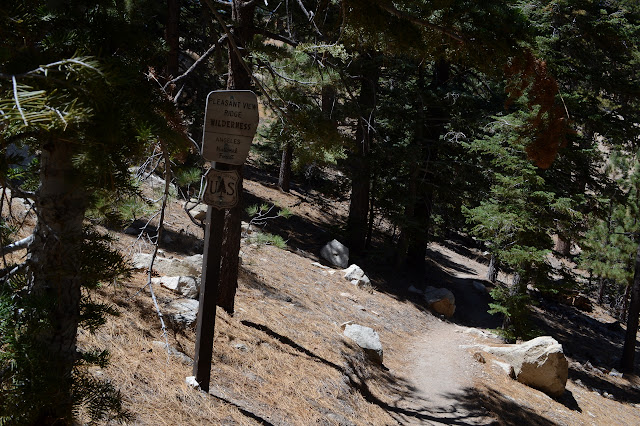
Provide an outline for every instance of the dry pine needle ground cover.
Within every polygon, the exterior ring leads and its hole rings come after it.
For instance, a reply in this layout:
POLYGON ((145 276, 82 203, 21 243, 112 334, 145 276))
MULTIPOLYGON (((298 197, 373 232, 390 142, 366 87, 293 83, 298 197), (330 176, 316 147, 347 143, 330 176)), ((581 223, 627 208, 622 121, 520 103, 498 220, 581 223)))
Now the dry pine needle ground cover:
MULTIPOLYGON (((245 239, 242 246, 242 263, 234 317, 217 312, 210 396, 187 386, 184 378, 193 374, 189 358, 167 354, 157 313, 145 286, 147 276, 140 270, 127 280, 103 286, 96 297, 112 304, 121 312, 94 335, 80 332, 79 343, 83 348, 107 348, 111 354, 111 364, 104 370, 93 368, 92 373, 109 380, 122 392, 124 403, 133 416, 130 424, 149 425, 253 425, 257 424, 296 425, 386 425, 410 423, 427 425, 432 413, 420 417, 417 412, 398 408, 420 406, 411 374, 430 374, 410 371, 415 359, 409 348, 429 337, 430 330, 439 330, 438 337, 460 332, 458 325, 439 320, 412 301, 375 290, 356 288, 342 278, 340 272, 312 265, 313 259, 270 246, 256 245, 245 239), (342 336, 340 325, 349 320, 378 330, 384 350, 384 368, 370 364, 350 341, 342 336)), ((640 424, 640 388, 635 377, 612 377, 604 367, 586 369, 578 340, 590 343, 585 345, 614 359, 618 346, 599 346, 599 331, 566 321, 577 314, 556 309, 553 315, 543 311, 538 312, 548 323, 545 331, 562 341, 571 363, 567 395, 557 401, 510 379, 487 357, 466 396, 451 401, 452 406, 466 407, 466 413, 477 414, 453 419, 455 424, 592 424, 597 425, 640 424)), ((328 199, 319 200, 317 194, 283 194, 270 186, 247 180, 251 200, 274 201, 291 208, 295 216, 285 224, 283 237, 309 238, 345 212, 344 205, 328 199), (307 228, 297 226, 296 218, 302 218, 307 228)), ((185 256, 201 251, 202 231, 188 220, 178 202, 170 204, 166 223, 173 242, 164 245, 165 256, 185 256)), ((168 344, 174 349, 193 358, 195 329, 182 327, 165 319, 168 325, 168 344)), ((482 276, 483 265, 442 247, 431 247, 448 260, 482 276)), ((118 233, 118 248, 127 254, 152 248, 134 236, 118 233)), ((157 286, 153 287, 163 308, 178 296, 157 286)), ((431 285, 446 286, 460 278, 452 275, 431 285)), ((310 253, 326 241, 310 241, 304 249, 310 253)), ((473 344, 479 340, 464 333, 464 343, 473 344)), ((34 221, 27 217, 27 226, 34 221)))

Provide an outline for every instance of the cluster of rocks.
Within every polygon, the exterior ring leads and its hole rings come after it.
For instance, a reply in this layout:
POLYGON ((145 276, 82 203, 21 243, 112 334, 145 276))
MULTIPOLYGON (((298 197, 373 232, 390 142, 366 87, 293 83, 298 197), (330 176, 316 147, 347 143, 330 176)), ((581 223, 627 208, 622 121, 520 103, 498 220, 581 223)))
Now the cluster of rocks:
MULTIPOLYGON (((334 239, 323 247, 320 253, 322 258, 329 264, 343 269, 343 277, 357 287, 371 288, 370 280, 359 266, 354 264, 349 265, 349 249, 341 243, 334 239)), ((382 364, 382 347, 377 332, 373 329, 356 324, 343 325, 343 334, 358 344, 372 361, 382 364)), ((421 291, 412 286, 409 290, 422 295, 428 307, 434 312, 448 318, 452 317, 455 311, 455 298, 452 292, 444 288, 428 287, 421 291)))
MULTIPOLYGON (((203 255, 199 254, 186 257, 182 259, 164 257, 162 252, 159 252, 154 261, 153 269, 161 276, 150 279, 153 284, 158 284, 176 293, 180 297, 172 301, 165 307, 167 316, 175 323, 186 327, 196 322, 199 302, 198 300, 201 282, 201 274, 203 262, 203 255)), ((152 258, 151 254, 140 253, 133 256, 132 262, 135 269, 148 269, 152 258)))

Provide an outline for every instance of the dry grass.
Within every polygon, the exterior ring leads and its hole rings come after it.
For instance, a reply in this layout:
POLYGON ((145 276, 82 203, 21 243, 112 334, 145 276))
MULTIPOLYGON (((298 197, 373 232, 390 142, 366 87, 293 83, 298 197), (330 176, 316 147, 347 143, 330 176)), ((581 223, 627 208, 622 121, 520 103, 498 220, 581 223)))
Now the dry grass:
MULTIPOLYGON (((79 343, 82 348, 107 348, 111 354, 111 363, 105 370, 93 368, 91 373, 110 381, 122 392, 125 407, 134 415, 131 425, 244 425, 265 424, 288 425, 390 425, 405 421, 401 408, 416 398, 406 366, 411 363, 408 348, 430 328, 443 326, 441 322, 412 303, 384 294, 355 287, 341 277, 340 272, 314 266, 311 259, 272 247, 243 243, 239 286, 234 317, 220 311, 217 315, 210 394, 199 392, 186 385, 185 377, 192 375, 192 364, 176 356, 169 356, 160 343, 164 340, 157 315, 147 289, 141 290, 146 282, 146 276, 140 272, 127 281, 102 287, 97 297, 116 306, 121 316, 114 317, 96 334, 80 333, 79 343), (374 328, 380 335, 384 349, 385 368, 368 363, 360 350, 341 334, 340 324, 350 321, 374 328)), ((588 383, 607 383, 621 392, 619 400, 606 398, 577 381, 576 369, 571 371, 566 398, 556 401, 509 378, 489 360, 468 394, 467 409, 490 414, 502 424, 597 424, 640 424, 636 401, 624 394, 634 386, 630 378, 614 378, 595 372, 586 372, 594 381, 588 383)), ((312 200, 303 201, 299 193, 285 194, 256 182, 245 181, 254 198, 276 201, 290 209, 312 227, 328 226, 328 213, 344 213, 344 207, 325 200, 319 210, 312 200)), ((169 233, 174 242, 163 246, 166 256, 184 256, 201 250, 202 230, 189 221, 178 203, 172 203, 167 213, 169 233)), ((194 328, 183 329, 171 322, 168 337, 170 346, 192 358, 195 345, 194 328)), ((118 247, 124 252, 150 251, 151 246, 129 235, 120 234, 118 247)), ((548 316, 553 335, 577 335, 575 330, 562 330, 563 318, 548 316)), ((178 296, 157 286, 155 290, 162 307, 178 296)), ((440 247, 439 252, 455 263, 471 266, 472 262, 440 247)), ((293 219, 289 223, 299 239, 312 237, 293 219)), ((482 265, 474 263, 472 267, 479 271, 482 265)), ((325 241, 311 241, 309 247, 325 241)))
MULTIPOLYGON (((158 320, 147 291, 134 295, 144 285, 145 277, 140 273, 127 282, 103 288, 100 296, 115 303, 121 313, 95 335, 81 334, 81 346, 107 348, 112 355, 110 368, 94 373, 110 379, 123 393, 126 407, 135 414, 135 424, 163 425, 188 424, 254 424, 262 422, 274 424, 396 424, 384 408, 400 394, 408 391, 402 380, 365 360, 360 350, 341 335, 340 324, 350 320, 379 330, 391 372, 398 361, 394 354, 416 329, 416 325, 428 320, 428 315, 385 296, 356 288, 336 272, 311 265, 311 260, 270 246, 245 245, 235 316, 217 312, 210 396, 193 390, 184 383, 186 376, 192 375, 190 365, 175 357, 170 357, 157 342, 163 340, 158 320), (398 317, 392 325, 389 320, 398 317)), ((170 345, 192 357, 195 343, 193 330, 173 328, 168 335, 170 345)), ((164 289, 154 288, 162 305, 177 297, 164 289)))

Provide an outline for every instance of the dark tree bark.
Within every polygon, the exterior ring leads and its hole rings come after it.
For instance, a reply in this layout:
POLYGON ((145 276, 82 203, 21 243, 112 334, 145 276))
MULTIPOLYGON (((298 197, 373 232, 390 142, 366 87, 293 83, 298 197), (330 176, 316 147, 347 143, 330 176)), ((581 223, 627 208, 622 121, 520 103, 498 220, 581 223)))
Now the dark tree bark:
POLYGON ((283 150, 279 175, 278 185, 281 190, 285 192, 289 192, 290 190, 291 170, 291 166, 293 154, 293 146, 287 143, 283 150))
POLYGON ((430 224, 433 196, 433 191, 429 188, 425 188, 424 193, 420 195, 416 203, 414 210, 415 217, 420 225, 409 235, 409 243, 407 253, 407 266, 420 277, 424 276, 426 269, 425 257, 428 244, 428 231, 430 224))
POLYGON ((367 223, 369 204, 371 176, 369 153, 373 142, 376 101, 376 95, 379 76, 379 68, 375 61, 375 52, 367 52, 362 54, 361 87, 359 98, 360 115, 358 119, 355 135, 356 146, 350 157, 352 191, 351 191, 346 240, 351 253, 357 255, 362 253, 366 245, 367 223))
MULTIPOLYGON (((425 257, 428 244, 428 232, 431 222, 431 215, 434 195, 432 187, 433 173, 430 169, 430 165, 436 158, 438 154, 438 141, 445 131, 445 125, 449 119, 445 107, 441 105, 434 105, 427 107, 422 99, 418 107, 418 119, 416 123, 416 142, 419 153, 416 157, 409 183, 409 195, 405 211, 406 224, 402 229, 396 265, 402 266, 402 261, 406 259, 406 265, 418 276, 422 276, 426 269, 425 257)), ((446 61, 440 60, 435 63, 433 76, 428 89, 435 92, 446 85, 450 77, 450 64, 446 61)), ((418 86, 421 92, 425 92, 423 71, 421 67, 418 72, 418 86)))
POLYGON ((555 245, 555 251, 561 255, 566 257, 570 255, 571 241, 570 239, 565 239, 563 236, 559 235, 557 241, 555 245))
POLYGON ((73 399, 71 393, 71 378, 74 365, 77 359, 76 340, 80 311, 81 287, 81 269, 80 258, 83 239, 82 225, 87 204, 87 195, 83 188, 82 181, 72 164, 73 144, 66 141, 53 139, 43 147, 41 158, 41 185, 37 192, 36 208, 38 220, 34 233, 34 239, 28 249, 31 294, 43 301, 47 307, 47 325, 38 331, 37 339, 46 351, 45 361, 47 370, 43 374, 51 374, 60 380, 56 385, 56 394, 50 395, 50 404, 42 406, 38 418, 39 424, 66 424, 72 417, 73 399))
POLYGON ((627 321, 627 327, 621 362, 621 368, 624 373, 634 373, 634 365, 636 345, 640 311, 640 244, 636 252, 635 265, 635 270, 631 293, 631 301, 629 305, 629 309, 627 321))
POLYGON ((497 280, 499 269, 495 256, 492 254, 491 256, 487 274, 487 278, 490 282, 495 283, 497 280))
POLYGON ((602 305, 602 304, 604 300, 604 296, 606 285, 606 281, 603 277, 599 278, 599 284, 598 297, 597 301, 598 305, 602 305))
MULTIPOLYGON (((239 200, 237 206, 227 211, 225 217, 224 234, 221 259, 220 281, 218 291, 217 305, 230 314, 234 313, 235 296, 237 288, 241 231, 242 197, 241 197, 243 184, 242 171, 242 166, 235 166, 231 165, 227 167, 232 170, 237 170, 240 175, 240 179, 238 183, 238 194, 239 200)), ((253 22, 255 10, 255 3, 251 1, 233 0, 232 11, 233 28, 232 32, 237 45, 241 50, 254 37, 254 26, 253 22)), ((227 90, 251 90, 251 77, 247 72, 241 60, 229 43, 229 56, 227 90)))
POLYGON ((167 11, 168 11, 165 37, 169 48, 167 59, 167 73, 170 79, 178 76, 179 70, 179 26, 180 4, 180 0, 167 0, 167 11))

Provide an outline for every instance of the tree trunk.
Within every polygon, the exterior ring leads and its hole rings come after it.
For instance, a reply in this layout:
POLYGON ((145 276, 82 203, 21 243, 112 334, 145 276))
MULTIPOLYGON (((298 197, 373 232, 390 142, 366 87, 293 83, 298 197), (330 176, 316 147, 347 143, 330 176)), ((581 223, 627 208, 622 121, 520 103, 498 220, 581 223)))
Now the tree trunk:
POLYGON ((499 270, 495 256, 492 254, 491 256, 487 274, 487 280, 493 283, 497 281, 499 270))
POLYGON ((406 268, 407 256, 410 240, 411 228, 409 221, 414 220, 417 194, 417 178, 419 170, 415 164, 413 171, 409 179, 408 186, 408 199, 404 209, 405 224, 401 228, 396 251, 396 268, 406 268))
POLYGON ((620 321, 625 321, 627 318, 627 312, 629 304, 629 300, 632 287, 631 285, 627 285, 625 289, 625 291, 622 302, 622 305, 618 312, 618 316, 620 321))
POLYGON ((604 295, 606 286, 606 282, 604 278, 600 277, 602 278, 599 278, 599 287, 597 303, 598 305, 602 305, 604 300, 604 295))
MULTIPOLYGON (((241 199, 243 181, 242 166, 229 165, 228 169, 238 171, 240 178, 238 185, 238 204, 234 208, 227 210, 225 217, 224 234, 221 259, 220 281, 218 291, 217 305, 230 314, 234 313, 235 296, 237 288, 241 231, 242 197, 241 199)), ((241 0, 233 0, 232 8, 233 34, 237 47, 242 48, 253 38, 254 32, 253 21, 255 9, 255 2, 241 0)), ((251 90, 251 77, 245 69, 240 59, 229 43, 229 56, 227 90, 251 90)))
POLYGON ((347 223, 347 244, 351 253, 357 255, 362 253, 366 245, 367 219, 369 205, 371 174, 369 156, 370 148, 373 142, 374 113, 376 106, 376 93, 379 76, 379 69, 375 61, 375 52, 362 53, 363 61, 361 83, 361 89, 359 99, 360 113, 355 134, 356 148, 350 157, 352 190, 350 200, 349 215, 347 223))
POLYGON ((571 244, 571 240, 569 239, 565 239, 563 236, 559 235, 557 237, 557 241, 555 245, 555 251, 561 255, 566 257, 570 255, 571 244))
POLYGON ((334 115, 334 109, 336 102, 336 97, 337 95, 335 87, 331 85, 324 85, 321 90, 321 105, 322 111, 324 118, 331 120, 334 115))
POLYGON ((415 217, 418 225, 409 236, 409 244, 407 252, 407 265, 416 273, 418 277, 423 277, 426 272, 426 267, 425 258, 428 245, 428 229, 430 225, 430 221, 432 206, 432 198, 433 196, 431 188, 425 188, 425 193, 416 201, 416 205, 414 209, 415 217))
POLYGON ((36 208, 38 220, 34 233, 34 239, 28 250, 31 294, 43 302, 47 308, 40 310, 39 314, 43 314, 46 326, 39 330, 36 338, 47 353, 44 357, 46 370, 41 372, 54 380, 49 404, 42 406, 38 418, 38 424, 66 424, 71 421, 73 404, 71 389, 73 368, 77 359, 76 340, 80 311, 81 287, 81 269, 80 258, 83 239, 83 221, 87 203, 87 195, 83 189, 82 182, 72 164, 73 144, 62 140, 52 140, 43 147, 41 158, 41 185, 37 192, 36 208))
POLYGON ((370 197, 370 203, 368 217, 368 222, 366 239, 365 244, 365 249, 369 249, 371 246, 372 237, 374 225, 375 217, 375 206, 376 180, 375 175, 371 177, 373 182, 372 187, 372 193, 370 197))
MULTIPOLYGON (((412 174, 415 178, 415 197, 410 197, 415 203, 413 210, 413 217, 405 217, 409 227, 409 232, 405 232, 409 239, 407 250, 407 265, 419 276, 423 275, 426 269, 425 257, 429 239, 428 232, 430 227, 434 193, 432 188, 433 176, 430 166, 437 157, 438 153, 438 145, 440 138, 446 131, 445 126, 448 120, 448 114, 445 107, 439 104, 427 105, 421 97, 418 107, 418 119, 416 123, 416 143, 419 147, 418 163, 413 166, 418 170, 426 169, 421 178, 419 173, 412 174)), ((438 60, 434 65, 434 70, 429 90, 437 92, 446 85, 450 77, 450 64, 444 60, 438 60)), ((425 93, 424 71, 421 66, 418 71, 418 88, 421 93, 425 93)))
POLYGON ((292 159, 293 153, 293 147, 291 144, 287 143, 283 149, 279 175, 278 185, 281 190, 288 193, 290 190, 291 168, 292 159))
POLYGON ((174 78, 178 76, 179 70, 179 26, 180 4, 180 0, 167 0, 167 8, 168 14, 167 18, 166 31, 165 35, 168 47, 169 47, 167 61, 167 73, 169 78, 174 78))
POLYGON ((631 295, 631 302, 629 306, 629 310, 627 322, 627 327, 621 362, 621 368, 623 372, 630 373, 634 373, 634 364, 635 352, 640 311, 640 244, 636 252, 634 277, 633 281, 631 295))

